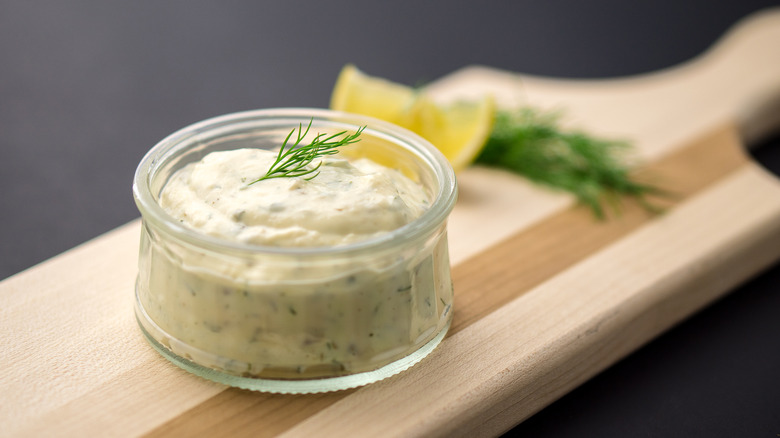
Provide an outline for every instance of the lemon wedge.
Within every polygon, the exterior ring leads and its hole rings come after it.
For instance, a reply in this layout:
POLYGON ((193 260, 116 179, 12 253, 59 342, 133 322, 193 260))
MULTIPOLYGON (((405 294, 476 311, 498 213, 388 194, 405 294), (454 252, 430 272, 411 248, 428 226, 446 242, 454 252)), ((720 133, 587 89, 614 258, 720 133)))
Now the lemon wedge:
POLYGON ((339 75, 331 97, 330 109, 375 117, 398 125, 417 133, 437 147, 449 161, 456 172, 468 166, 483 148, 492 128, 495 112, 495 105, 492 97, 487 96, 477 101, 458 102, 450 105, 440 105, 425 95, 409 87, 380 78, 366 75, 351 64, 345 66, 339 75))

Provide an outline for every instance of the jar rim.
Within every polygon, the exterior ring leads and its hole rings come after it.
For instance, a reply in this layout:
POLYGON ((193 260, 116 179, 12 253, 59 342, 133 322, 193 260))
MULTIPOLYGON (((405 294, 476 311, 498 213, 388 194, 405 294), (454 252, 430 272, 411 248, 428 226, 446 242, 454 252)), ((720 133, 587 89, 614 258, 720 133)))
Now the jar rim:
POLYGON ((454 171, 448 161, 435 146, 420 136, 402 127, 371 117, 326 109, 310 108, 270 108, 231 113, 207 119, 184 127, 167 136, 150 149, 141 160, 134 175, 132 190, 135 201, 144 221, 186 243, 214 251, 259 254, 300 255, 339 255, 368 250, 377 251, 428 236, 445 222, 457 199, 457 183, 454 171), (379 134, 409 149, 422 159, 431 170, 438 184, 430 206, 423 214, 405 225, 383 234, 348 244, 333 246, 290 247, 262 245, 232 241, 200 233, 179 223, 164 210, 155 199, 151 186, 155 171, 161 168, 160 164, 191 145, 187 142, 200 135, 248 122, 274 119, 283 120, 295 120, 295 127, 301 122, 305 124, 312 120, 312 125, 330 123, 350 124, 356 128, 366 126, 365 132, 379 134))

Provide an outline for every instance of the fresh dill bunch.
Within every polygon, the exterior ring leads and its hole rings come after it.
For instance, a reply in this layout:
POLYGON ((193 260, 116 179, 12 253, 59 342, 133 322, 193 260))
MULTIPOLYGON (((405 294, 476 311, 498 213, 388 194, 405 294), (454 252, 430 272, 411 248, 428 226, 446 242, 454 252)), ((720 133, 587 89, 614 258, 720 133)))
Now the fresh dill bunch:
POLYGON ((367 126, 361 126, 354 134, 346 135, 347 130, 328 136, 318 133, 309 145, 299 145, 309 132, 313 121, 312 118, 304 131, 302 124, 299 124, 297 137, 294 143, 288 147, 289 142, 296 129, 292 129, 285 139, 275 161, 269 168, 265 175, 249 183, 250 185, 267 179, 289 177, 303 177, 309 175, 305 180, 311 180, 318 175, 322 160, 312 168, 307 167, 313 160, 338 153, 338 148, 347 145, 360 141, 359 137, 367 126))
POLYGON ((636 182, 632 179, 628 168, 623 161, 629 145, 625 142, 599 139, 579 132, 565 132, 558 125, 557 114, 542 114, 531 108, 523 108, 518 110, 497 112, 492 131, 483 149, 474 162, 513 171, 539 184, 567 191, 575 195, 580 202, 590 207, 596 216, 602 220, 605 216, 603 203, 608 202, 617 208, 621 195, 636 198, 647 210, 656 211, 645 199, 646 195, 659 192, 656 188, 636 182))

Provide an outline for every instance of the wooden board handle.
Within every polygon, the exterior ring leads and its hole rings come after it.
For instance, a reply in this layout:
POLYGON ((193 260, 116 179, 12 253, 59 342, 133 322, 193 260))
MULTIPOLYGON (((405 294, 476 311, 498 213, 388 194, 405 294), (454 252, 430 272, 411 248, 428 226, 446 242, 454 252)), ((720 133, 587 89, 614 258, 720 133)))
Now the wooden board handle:
POLYGON ((750 147, 780 129, 780 8, 774 8, 748 17, 739 23, 718 43, 697 61, 704 69, 708 69, 711 81, 708 85, 711 92, 717 93, 721 89, 733 89, 726 94, 734 100, 725 103, 733 109, 744 142, 750 147), (707 62, 713 65, 707 67, 707 62))
POLYGON ((625 138, 634 142, 642 158, 652 160, 666 153, 677 144, 724 123, 737 123, 744 141, 751 146, 780 127, 780 7, 753 14, 737 24, 708 50, 693 60, 665 70, 630 77, 590 80, 568 80, 544 78, 506 72, 478 66, 464 68, 436 82, 428 91, 438 100, 468 99, 487 93, 493 94, 501 106, 527 105, 564 111, 564 120, 576 127, 604 135, 625 138))

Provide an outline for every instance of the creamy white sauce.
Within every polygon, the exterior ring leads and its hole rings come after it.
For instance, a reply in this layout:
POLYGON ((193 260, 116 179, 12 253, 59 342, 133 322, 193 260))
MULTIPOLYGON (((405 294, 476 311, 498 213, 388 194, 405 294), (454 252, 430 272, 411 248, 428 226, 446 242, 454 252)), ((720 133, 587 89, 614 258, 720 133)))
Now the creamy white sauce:
MULTIPOLYGON (((451 318, 452 292, 445 226, 442 222, 430 235, 413 240, 399 239, 395 250, 316 259, 259 252, 250 256, 234 256, 181 244, 148 227, 142 235, 138 298, 148 318, 166 334, 158 333, 156 339, 175 353, 200 364, 232 374, 264 378, 319 378, 369 371, 410 355, 447 327, 451 318)), ((276 153, 253 149, 210 153, 200 161, 186 166, 173 175, 162 190, 159 203, 176 220, 198 232, 233 241, 264 245, 306 247, 343 245, 392 231, 419 217, 430 205, 428 190, 396 171, 367 160, 325 159, 319 175, 309 181, 301 178, 275 178, 248 185, 268 171, 276 153)))
POLYGON ((199 162, 189 164, 175 174, 165 186, 160 199, 161 206, 172 216, 187 226, 207 235, 250 244, 291 247, 330 246, 344 245, 376 236, 397 229, 420 216, 429 204, 427 195, 421 186, 398 172, 365 159, 351 161, 328 157, 323 159, 318 175, 310 181, 300 177, 273 178, 249 184, 265 174, 276 158, 276 152, 257 149, 241 149, 210 153, 199 162))

